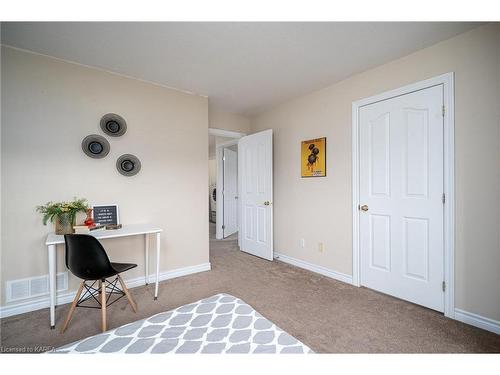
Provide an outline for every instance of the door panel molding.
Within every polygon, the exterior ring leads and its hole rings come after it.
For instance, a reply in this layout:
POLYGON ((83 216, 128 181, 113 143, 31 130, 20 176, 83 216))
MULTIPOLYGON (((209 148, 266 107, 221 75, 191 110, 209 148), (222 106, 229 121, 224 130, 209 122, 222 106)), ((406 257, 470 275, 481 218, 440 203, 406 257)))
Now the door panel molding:
POLYGON ((444 314, 448 317, 455 319, 454 286, 454 229, 455 225, 454 214, 455 197, 454 192, 454 72, 441 75, 373 96, 356 101, 352 103, 352 196, 353 230, 352 249, 353 273, 352 284, 360 287, 360 230, 359 221, 360 217, 359 206, 360 179, 359 166, 359 111, 361 107, 439 85, 443 85, 444 112, 444 148, 444 192, 445 196, 444 213, 444 279, 446 287, 444 293, 444 314))
POLYGON ((273 142, 272 130, 268 129, 242 138, 238 142, 238 152, 239 204, 246 209, 241 218, 239 235, 240 241, 240 250, 271 261, 273 260, 273 208, 272 204, 273 198, 273 142))

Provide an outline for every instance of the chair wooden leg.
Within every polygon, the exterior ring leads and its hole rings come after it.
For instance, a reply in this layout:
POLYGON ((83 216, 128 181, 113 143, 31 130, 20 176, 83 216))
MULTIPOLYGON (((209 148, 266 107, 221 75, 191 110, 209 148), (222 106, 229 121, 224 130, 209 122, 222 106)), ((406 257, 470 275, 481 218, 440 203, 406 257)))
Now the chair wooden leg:
POLYGON ((108 331, 107 330, 107 311, 106 290, 106 285, 105 281, 101 281, 100 283, 101 289, 101 305, 102 325, 102 332, 108 331))
POLYGON ((137 312, 137 307, 126 285, 120 275, 117 275, 118 278, 121 285, 122 289, 126 296, 134 312, 137 312))
POLYGON ((61 334, 64 333, 71 319, 76 308, 76 306, 80 298, 81 294, 83 290, 85 281, 82 281, 76 294, 69 311, 63 326, 61 330, 61 334))

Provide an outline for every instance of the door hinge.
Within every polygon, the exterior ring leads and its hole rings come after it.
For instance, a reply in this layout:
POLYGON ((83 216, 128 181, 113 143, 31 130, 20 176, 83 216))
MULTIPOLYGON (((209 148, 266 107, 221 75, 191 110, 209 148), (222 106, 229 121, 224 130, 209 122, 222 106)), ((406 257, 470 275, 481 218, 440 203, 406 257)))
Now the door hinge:
POLYGON ((446 197, 444 193, 442 195, 442 202, 444 205, 446 201, 446 197))
POLYGON ((222 225, 222 229, 225 229, 225 225, 222 225))
POLYGON ((446 288, 446 283, 444 280, 442 283, 442 291, 445 292, 446 288))
POLYGON ((443 104, 442 109, 442 115, 444 118, 445 114, 445 107, 443 104))

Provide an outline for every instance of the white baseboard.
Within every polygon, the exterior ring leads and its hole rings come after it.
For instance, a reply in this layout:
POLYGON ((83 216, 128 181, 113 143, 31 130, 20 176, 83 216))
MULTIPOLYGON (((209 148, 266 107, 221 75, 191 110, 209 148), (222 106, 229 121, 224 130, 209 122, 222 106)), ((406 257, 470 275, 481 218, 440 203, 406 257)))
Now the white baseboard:
POLYGON ((500 334, 500 321, 484 317, 480 315, 472 313, 459 309, 455 309, 455 319, 462 322, 485 330, 498 334, 500 334))
POLYGON ((350 284, 352 284, 352 276, 335 271, 322 266, 317 265, 298 259, 279 253, 274 252, 274 258, 289 264, 311 271, 334 279, 340 281, 350 284))
MULTIPOLYGON (((39 298, 0 307, 0 318, 3 318, 16 315, 49 307, 50 304, 48 295, 39 298)), ((164 272, 160 272, 159 277, 160 281, 171 279, 200 272, 209 271, 211 268, 210 262, 198 265, 185 267, 164 272)), ((56 296, 57 305, 65 304, 73 301, 76 291, 60 293, 56 296)), ((126 279, 125 281, 128 287, 132 288, 145 285, 145 277, 142 276, 131 279, 126 279)), ((152 274, 149 277, 149 282, 154 283, 156 275, 152 274)))
MULTIPOLYGON (((197 265, 185 267, 164 272, 160 272, 159 279, 161 281, 175 278, 188 275, 211 270, 211 263, 205 263, 197 265)), ((133 288, 139 286, 145 285, 144 281, 145 277, 141 276, 133 279, 126 280, 128 287, 133 288)), ((149 279, 149 283, 155 283, 155 274, 150 274, 149 279)))

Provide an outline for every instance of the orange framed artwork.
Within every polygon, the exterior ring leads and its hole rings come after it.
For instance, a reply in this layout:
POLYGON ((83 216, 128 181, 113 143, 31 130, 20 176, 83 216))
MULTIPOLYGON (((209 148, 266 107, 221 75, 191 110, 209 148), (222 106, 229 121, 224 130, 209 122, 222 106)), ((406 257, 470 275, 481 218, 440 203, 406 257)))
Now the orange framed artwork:
POLYGON ((301 177, 326 177, 326 137, 321 138, 314 139, 301 142, 301 177))

